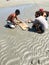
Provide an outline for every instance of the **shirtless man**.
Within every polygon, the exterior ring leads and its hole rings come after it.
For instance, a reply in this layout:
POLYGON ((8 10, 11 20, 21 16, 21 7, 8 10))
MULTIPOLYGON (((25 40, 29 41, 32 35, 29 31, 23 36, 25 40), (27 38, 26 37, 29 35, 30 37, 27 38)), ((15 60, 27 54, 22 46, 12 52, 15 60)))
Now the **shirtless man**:
POLYGON ((18 18, 18 15, 20 15, 20 11, 17 9, 15 12, 15 13, 10 14, 7 19, 7 25, 11 28, 15 28, 16 22, 13 20, 17 19, 15 20, 20 21, 18 18))

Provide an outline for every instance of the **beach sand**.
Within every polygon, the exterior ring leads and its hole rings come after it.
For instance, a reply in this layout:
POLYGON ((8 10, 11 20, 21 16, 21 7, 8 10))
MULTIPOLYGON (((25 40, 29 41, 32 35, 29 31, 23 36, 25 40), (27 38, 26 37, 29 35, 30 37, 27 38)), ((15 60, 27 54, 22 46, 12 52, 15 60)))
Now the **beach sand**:
MULTIPOLYGON (((16 9, 20 9, 21 14, 20 14, 19 18, 20 17, 24 22, 25 20, 30 18, 34 20, 35 16, 34 18, 35 11, 36 11, 40 8, 42 8, 49 11, 49 0, 37 0, 39 1, 35 0, 28 0, 30 1, 26 0, 28 1, 24 0, 19 0, 21 1, 17 0, 19 1, 15 0, 9 0, 8 2, 3 0, 1 0, 0 3, 0 65, 49 65, 49 29, 44 32, 46 33, 40 34, 39 34, 33 31, 26 31, 28 30, 24 31, 18 26, 17 25, 15 29, 12 29, 8 28, 5 26, 7 22, 6 20, 9 14, 13 13, 13 11, 14 13, 16 9)), ((26 23, 30 28, 32 25, 32 23, 28 24, 30 23, 26 23)), ((48 18, 48 25, 49 23, 49 16, 48 18)))
POLYGON ((49 0, 37 0, 39 1, 35 0, 7 0, 9 1, 5 0, 0 0, 0 7, 6 7, 19 5, 26 4, 33 4, 33 3, 37 4, 35 3, 39 4, 43 3, 42 4, 46 3, 49 4, 49 0))
POLYGON ((4 0, 0 0, 0 7, 6 7, 19 5, 24 4, 33 3, 33 1, 31 0, 27 1, 29 0, 8 0, 10 1, 4 0))

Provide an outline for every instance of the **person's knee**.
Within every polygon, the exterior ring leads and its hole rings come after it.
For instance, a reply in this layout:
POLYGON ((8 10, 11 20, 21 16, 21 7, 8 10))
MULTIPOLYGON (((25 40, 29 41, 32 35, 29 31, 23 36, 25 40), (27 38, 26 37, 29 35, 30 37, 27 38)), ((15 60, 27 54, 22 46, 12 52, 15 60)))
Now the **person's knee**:
POLYGON ((45 31, 46 30, 41 27, 43 26, 39 26, 39 28, 41 31, 41 33, 44 33, 45 31))

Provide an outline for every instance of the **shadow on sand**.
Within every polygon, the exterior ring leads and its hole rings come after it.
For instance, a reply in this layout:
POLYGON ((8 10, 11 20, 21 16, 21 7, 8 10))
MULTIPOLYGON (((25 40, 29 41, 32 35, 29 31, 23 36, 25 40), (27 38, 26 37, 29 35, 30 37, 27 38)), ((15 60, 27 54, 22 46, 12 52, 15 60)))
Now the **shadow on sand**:
MULTIPOLYGON (((41 33, 37 32, 36 28, 32 26, 32 28, 28 28, 29 33, 30 32, 34 32, 40 34, 44 33, 43 32, 39 32, 41 33)), ((13 29, 11 27, 6 24, 4 27, 7 28, 13 29)))
POLYGON ((6 24, 4 27, 7 28, 13 29, 11 27, 6 24))

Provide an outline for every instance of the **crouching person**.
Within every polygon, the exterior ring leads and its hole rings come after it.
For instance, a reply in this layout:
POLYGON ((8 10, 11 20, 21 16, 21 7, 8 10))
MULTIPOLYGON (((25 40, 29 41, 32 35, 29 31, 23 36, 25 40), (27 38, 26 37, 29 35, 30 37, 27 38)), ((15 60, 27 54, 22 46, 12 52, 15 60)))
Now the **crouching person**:
POLYGON ((17 21, 21 21, 18 19, 18 15, 20 15, 20 12, 17 8, 15 12, 15 13, 10 14, 7 19, 7 26, 11 28, 15 28, 16 22, 13 20, 16 19, 17 21))

